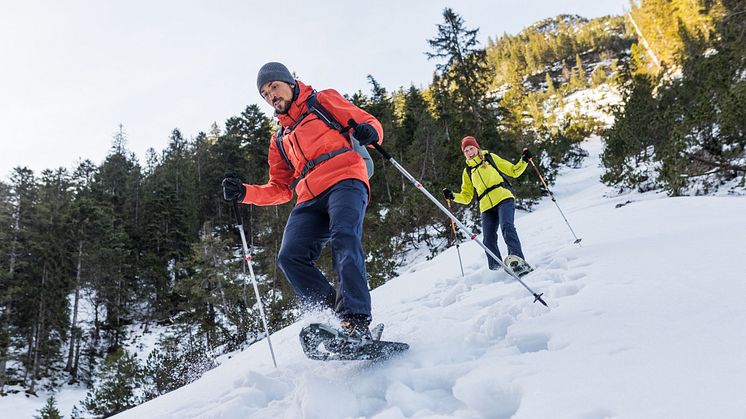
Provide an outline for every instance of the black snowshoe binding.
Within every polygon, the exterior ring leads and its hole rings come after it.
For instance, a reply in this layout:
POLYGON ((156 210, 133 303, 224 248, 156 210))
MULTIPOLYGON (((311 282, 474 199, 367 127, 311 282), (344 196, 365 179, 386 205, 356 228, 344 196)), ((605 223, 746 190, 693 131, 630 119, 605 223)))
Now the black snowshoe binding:
POLYGON ((508 273, 512 273, 518 276, 519 278, 524 276, 533 271, 533 268, 523 259, 518 256, 514 255, 507 255, 504 260, 505 269, 508 273))

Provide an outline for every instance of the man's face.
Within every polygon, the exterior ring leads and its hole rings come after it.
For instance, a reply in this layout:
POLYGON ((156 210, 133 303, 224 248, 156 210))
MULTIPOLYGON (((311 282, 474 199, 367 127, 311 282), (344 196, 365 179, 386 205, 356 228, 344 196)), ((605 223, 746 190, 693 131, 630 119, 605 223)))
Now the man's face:
POLYGON ((479 149, 476 147, 472 145, 468 145, 468 146, 464 148, 463 152, 464 156, 468 159, 474 158, 478 153, 479 149))
POLYGON ((263 85, 260 90, 260 94, 267 103, 274 107, 277 113, 281 114, 287 112, 292 102, 293 94, 293 90, 292 85, 281 81, 272 81, 263 85))

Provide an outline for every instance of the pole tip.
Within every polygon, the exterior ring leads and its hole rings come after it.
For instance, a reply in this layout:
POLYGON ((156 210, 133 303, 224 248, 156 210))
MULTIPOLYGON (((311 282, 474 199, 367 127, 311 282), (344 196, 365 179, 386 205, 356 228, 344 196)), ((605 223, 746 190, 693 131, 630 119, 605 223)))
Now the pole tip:
POLYGON ((548 307, 547 303, 541 298, 543 294, 543 293, 538 294, 534 293, 535 298, 534 303, 538 301, 546 307, 548 307))

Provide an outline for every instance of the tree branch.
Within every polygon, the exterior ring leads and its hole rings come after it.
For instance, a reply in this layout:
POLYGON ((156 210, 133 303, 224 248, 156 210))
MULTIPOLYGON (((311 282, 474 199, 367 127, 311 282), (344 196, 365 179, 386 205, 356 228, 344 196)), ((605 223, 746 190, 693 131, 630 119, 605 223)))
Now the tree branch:
POLYGON ((720 163, 711 161, 691 154, 687 154, 688 158, 708 165, 712 167, 720 168, 720 171, 725 170, 730 170, 741 171, 746 172, 746 166, 737 166, 725 163, 720 163))

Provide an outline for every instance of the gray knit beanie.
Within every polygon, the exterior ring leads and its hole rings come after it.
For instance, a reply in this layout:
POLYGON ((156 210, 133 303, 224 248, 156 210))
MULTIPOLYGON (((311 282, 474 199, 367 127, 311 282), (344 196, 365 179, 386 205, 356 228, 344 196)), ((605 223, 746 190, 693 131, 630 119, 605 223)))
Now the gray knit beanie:
POLYGON ((280 63, 276 62, 269 62, 262 66, 259 71, 257 77, 257 88, 261 93, 261 87, 265 84, 272 81, 282 81, 291 84, 295 84, 295 80, 287 67, 280 63))

